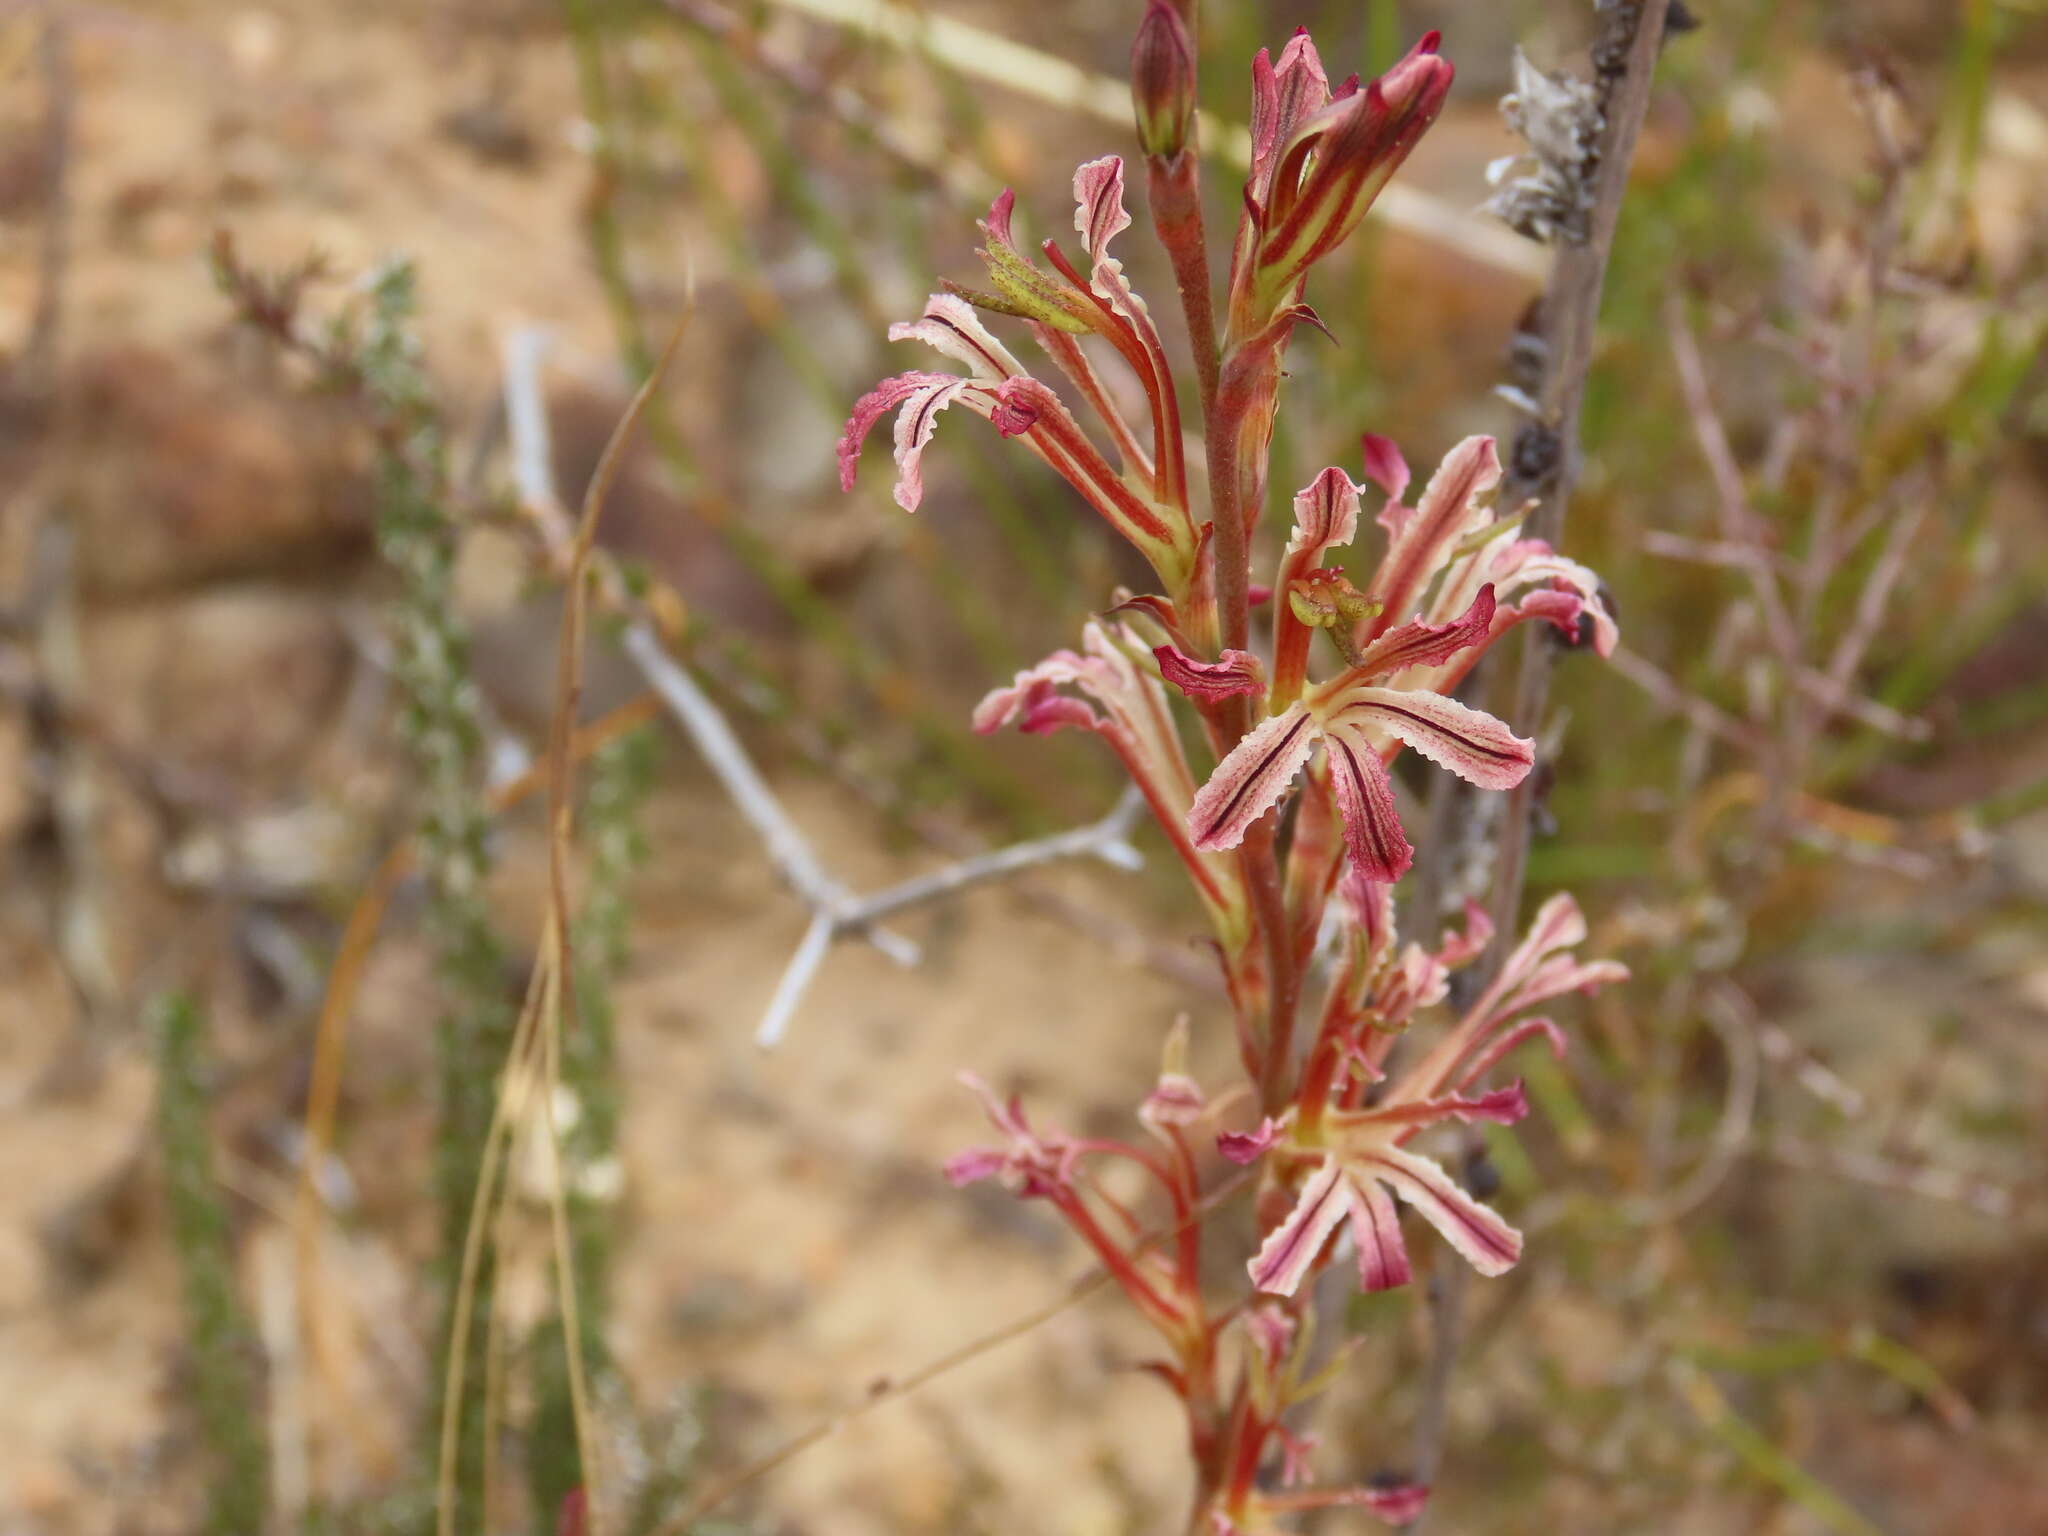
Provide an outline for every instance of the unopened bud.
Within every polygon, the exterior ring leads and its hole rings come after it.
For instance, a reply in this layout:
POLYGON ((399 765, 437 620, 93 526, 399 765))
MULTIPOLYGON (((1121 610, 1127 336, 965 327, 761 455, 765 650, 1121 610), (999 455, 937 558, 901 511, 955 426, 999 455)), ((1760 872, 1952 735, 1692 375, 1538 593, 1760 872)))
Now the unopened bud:
POLYGON ((1278 157, 1266 228, 1257 256, 1258 308, 1267 315, 1284 303, 1308 268, 1345 240, 1443 105, 1454 72, 1450 63, 1436 54, 1437 36, 1432 32, 1392 69, 1361 91, 1336 101, 1298 126, 1278 157))
POLYGON ((1187 145, 1193 124, 1196 94, 1196 65, 1193 43, 1184 20, 1169 0, 1152 0, 1135 38, 1131 56, 1131 80, 1137 135, 1146 156, 1171 160, 1187 145))

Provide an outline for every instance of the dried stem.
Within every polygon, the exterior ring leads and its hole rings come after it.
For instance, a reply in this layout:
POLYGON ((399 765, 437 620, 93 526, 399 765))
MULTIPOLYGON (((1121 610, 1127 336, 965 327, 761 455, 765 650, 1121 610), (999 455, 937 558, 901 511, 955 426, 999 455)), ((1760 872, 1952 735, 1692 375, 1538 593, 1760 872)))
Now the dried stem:
MULTIPOLYGON (((1548 433, 1553 451, 1538 458, 1554 466, 1545 484, 1512 475, 1502 491, 1502 504, 1513 507, 1531 493, 1542 498, 1525 523, 1527 537, 1560 542, 1580 464, 1579 426, 1605 278, 1637 137, 1648 108, 1655 64, 1664 36, 1670 0, 1638 0, 1609 7, 1594 57, 1624 60, 1601 97, 1604 123, 1598 142, 1598 170, 1586 240, 1561 249, 1540 307, 1547 365, 1538 399, 1539 419, 1524 431, 1548 433)), ((1533 773, 1512 791, 1495 876, 1493 911, 1500 943, 1508 942, 1519 910, 1535 799, 1541 776, 1533 773)), ((1547 701, 1555 647, 1525 642, 1510 722, 1533 734, 1540 725, 1547 701)))
MULTIPOLYGON (((739 1468, 700 1493, 688 1506, 656 1528, 649 1536, 680 1536, 695 1522, 719 1508, 745 1488, 884 1404, 911 1394, 936 1379, 1043 1325, 1104 1289, 1112 1278, 1109 1267, 1099 1264, 1075 1280, 1055 1299, 955 1348, 904 1376, 881 1378, 863 1400, 824 1419, 762 1457, 739 1468)), ((1124 1253, 1132 1260, 1196 1225, 1251 1184, 1253 1174, 1241 1171, 1213 1190, 1180 1222, 1142 1234, 1124 1253)))
MULTIPOLYGON (((1580 421, 1604 283, 1637 138, 1647 111, 1656 61, 1663 42, 1670 0, 1624 0, 1608 7, 1593 54, 1602 67, 1601 126, 1586 239, 1561 248, 1542 299, 1540 325, 1546 363, 1534 421, 1523 429, 1533 453, 1514 452, 1511 463, 1544 465, 1536 475, 1512 472, 1501 490, 1502 505, 1515 506, 1533 494, 1541 499, 1526 523, 1526 536, 1559 543, 1580 465, 1580 421)), ((1496 942, 1482 962, 1479 980, 1491 979, 1517 932, 1532 822, 1542 775, 1533 772, 1510 792, 1495 865, 1492 903, 1496 942)), ((1432 1482, 1442 1456, 1448 1391, 1461 1328, 1462 1291, 1446 1290, 1434 1313, 1433 1353, 1413 1441, 1413 1474, 1420 1483, 1432 1482)), ((1510 722, 1532 736, 1538 734, 1547 704, 1555 647, 1532 635, 1525 641, 1510 722)))

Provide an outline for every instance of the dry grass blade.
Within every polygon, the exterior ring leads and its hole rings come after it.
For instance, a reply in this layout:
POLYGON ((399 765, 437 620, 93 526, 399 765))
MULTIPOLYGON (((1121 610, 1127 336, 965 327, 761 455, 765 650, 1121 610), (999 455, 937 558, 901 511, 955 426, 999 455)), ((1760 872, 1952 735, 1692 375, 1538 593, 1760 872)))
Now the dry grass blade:
MULTIPOLYGON (((334 1145, 349 1025, 366 968, 391 900, 414 870, 418 845, 410 838, 396 844, 381 861, 350 912, 330 970, 316 1028, 298 1177, 291 1212, 301 1323, 307 1334, 305 1347, 319 1381, 333 1381, 338 1369, 332 1359, 333 1337, 317 1327, 323 1282, 319 1251, 322 1203, 318 1177, 334 1145)), ((572 748, 578 763, 607 743, 659 714, 657 700, 643 694, 578 731, 572 748)), ((489 801, 493 812, 503 812, 539 790, 545 781, 544 769, 538 766, 493 790, 489 801)))
MULTIPOLYGON (((650 1536, 682 1536, 693 1523, 723 1506, 740 1491, 879 1407, 910 1394, 956 1368, 1029 1333, 1107 1287, 1112 1276, 1099 1265, 1073 1281, 1064 1292, 1042 1306, 962 1344, 904 1376, 884 1378, 861 1401, 814 1424, 771 1451, 713 1483, 653 1531, 650 1536)), ((1251 1186, 1252 1172, 1240 1172, 1226 1180, 1195 1206, 1186 1221, 1151 1231, 1133 1243, 1129 1251, 1135 1256, 1173 1238, 1251 1186)))
POLYGON ((602 512, 632 434, 659 389, 695 314, 693 280, 679 319, 606 444, 588 488, 570 547, 547 762, 548 823, 550 883, 546 941, 536 966, 543 1000, 537 1022, 541 1043, 541 1102, 549 1154, 549 1195, 554 1236, 556 1281, 587 1520, 592 1531, 603 1529, 603 1507, 594 1451, 589 1389, 567 1225, 563 1158, 552 1105, 558 1081, 563 1013, 573 1007, 568 870, 573 834, 573 743, 581 699, 591 557, 602 512))

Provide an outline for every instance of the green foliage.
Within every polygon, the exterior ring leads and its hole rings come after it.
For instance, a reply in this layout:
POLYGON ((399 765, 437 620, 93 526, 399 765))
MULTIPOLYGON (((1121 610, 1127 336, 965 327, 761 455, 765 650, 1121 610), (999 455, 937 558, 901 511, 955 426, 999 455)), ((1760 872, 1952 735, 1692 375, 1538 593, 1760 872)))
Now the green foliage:
POLYGON ((191 1398, 209 1468, 205 1530, 209 1536, 248 1536, 262 1529, 267 1498, 268 1452, 257 1407, 255 1338, 236 1289, 233 1241, 227 1210, 214 1176, 209 1122, 204 1019, 190 998, 176 994, 158 1002, 151 1020, 159 1067, 157 1130, 163 1160, 172 1239, 179 1263, 189 1331, 191 1398))
MULTIPOLYGON (((381 449, 377 470, 379 552, 398 579, 391 615, 395 674, 404 697, 401 725, 418 782, 422 866, 428 887, 428 927, 436 948, 446 1002, 438 1025, 439 1099, 435 1184, 440 1214, 443 1317, 452 1322, 460 1250, 471 1216, 500 1071, 512 1042, 517 1017, 505 990, 506 955, 486 903, 488 810, 483 797, 484 738, 466 631, 456 614, 454 576, 461 529, 448 507, 445 440, 439 414, 413 331, 415 284, 410 264, 396 261, 373 275, 357 358, 365 390, 378 410, 381 449)), ((459 1422, 456 1483, 466 1531, 478 1529, 483 1474, 484 1372, 468 1372, 459 1422)), ((494 1263, 486 1250, 479 1271, 468 1348, 472 1361, 485 1357, 494 1263)))
MULTIPOLYGON (((574 1117, 562 1130, 571 1254, 581 1358, 593 1380, 611 1377, 605 1337, 615 1205, 606 1186, 617 1170, 620 1106, 616 1059, 616 1012, 612 990, 629 953, 630 881, 647 855, 640 812, 655 781, 659 757, 654 735, 643 728, 606 744, 591 759, 582 833, 590 855, 586 893, 572 931, 574 1010, 562 1046, 562 1079, 574 1117)), ((536 1407, 528 1435, 527 1474, 537 1519, 547 1522, 584 1478, 578 1460, 566 1347, 560 1320, 552 1320, 534 1337, 532 1353, 536 1407)))

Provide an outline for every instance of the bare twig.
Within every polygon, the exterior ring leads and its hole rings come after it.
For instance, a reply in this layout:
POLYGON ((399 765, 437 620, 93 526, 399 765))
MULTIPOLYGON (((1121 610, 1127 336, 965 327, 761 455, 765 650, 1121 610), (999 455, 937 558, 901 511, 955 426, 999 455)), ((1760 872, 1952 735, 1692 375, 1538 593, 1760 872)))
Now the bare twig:
MULTIPOLYGON (((1604 124, 1599 137, 1587 239, 1561 248, 1540 308, 1546 370, 1537 398, 1538 416, 1527 431, 1544 434, 1548 450, 1535 455, 1549 470, 1533 480, 1518 472, 1502 491, 1503 505, 1514 506, 1530 493, 1542 497, 1524 524, 1527 536, 1558 543, 1580 467, 1579 425, 1607 267, 1636 141, 1647 110, 1655 62, 1664 36, 1669 0, 1639 0, 1609 6, 1594 50, 1596 61, 1620 71, 1604 78, 1601 105, 1604 124)), ((1497 866, 1494 913, 1500 943, 1512 936, 1521 895, 1532 811, 1540 776, 1532 773, 1512 793, 1497 866)), ((1525 643, 1511 721, 1532 732, 1540 725, 1547 700, 1555 647, 1525 643)))
POLYGON ((1907 1193, 1929 1199, 1960 1204, 1996 1221, 2010 1217, 2017 1205, 2013 1189, 1959 1171, 1842 1147, 1821 1145, 1781 1134, 1767 1142, 1760 1150, 1775 1163, 1796 1170, 1825 1173, 1880 1189, 1907 1193))
POLYGON ((1760 733, 1750 723, 1737 719, 1685 687, 1652 662, 1625 646, 1617 646, 1607 661, 1623 677, 1633 683, 1665 712, 1684 716, 1691 724, 1708 734, 1739 745, 1754 747, 1760 743, 1760 733))
MULTIPOLYGON (((881 925, 884 917, 949 896, 966 888, 1060 859, 1091 856, 1125 869, 1136 867, 1141 857, 1128 840, 1142 802, 1129 794, 1103 819, 1083 827, 981 854, 865 895, 857 894, 828 870, 751 758, 717 703, 674 656, 651 619, 631 616, 622 636, 622 650, 687 735, 768 854, 779 874, 811 911, 811 922, 778 983, 755 1034, 762 1046, 777 1045, 835 941, 852 937, 868 943, 901 966, 915 965, 922 956, 915 942, 881 925)), ((539 368, 546 341, 537 331, 522 329, 508 336, 504 348, 506 417, 516 491, 558 559, 568 534, 567 520, 554 487, 539 368)))
MULTIPOLYGON (((1502 505, 1517 506, 1533 495, 1541 498, 1525 524, 1528 536, 1558 543, 1579 469, 1579 425, 1605 277, 1635 144, 1647 111, 1655 65, 1664 37, 1670 0, 1625 0, 1607 6, 1594 50, 1601 124, 1592 161, 1594 178, 1584 240, 1564 243, 1551 270, 1539 313, 1544 374, 1534 397, 1535 413, 1511 457, 1513 469, 1501 491, 1502 505)), ((1412 1442, 1412 1477, 1421 1484, 1432 1483, 1442 1456, 1447 1396, 1461 1331, 1462 1290, 1446 1286, 1432 1310, 1433 1348, 1412 1442)), ((1530 774, 1511 794, 1497 852, 1492 904, 1497 940, 1482 966, 1492 975, 1514 941, 1540 775, 1530 774)), ((1546 709, 1555 646, 1525 642, 1510 720, 1534 736, 1539 730, 1546 709)))

